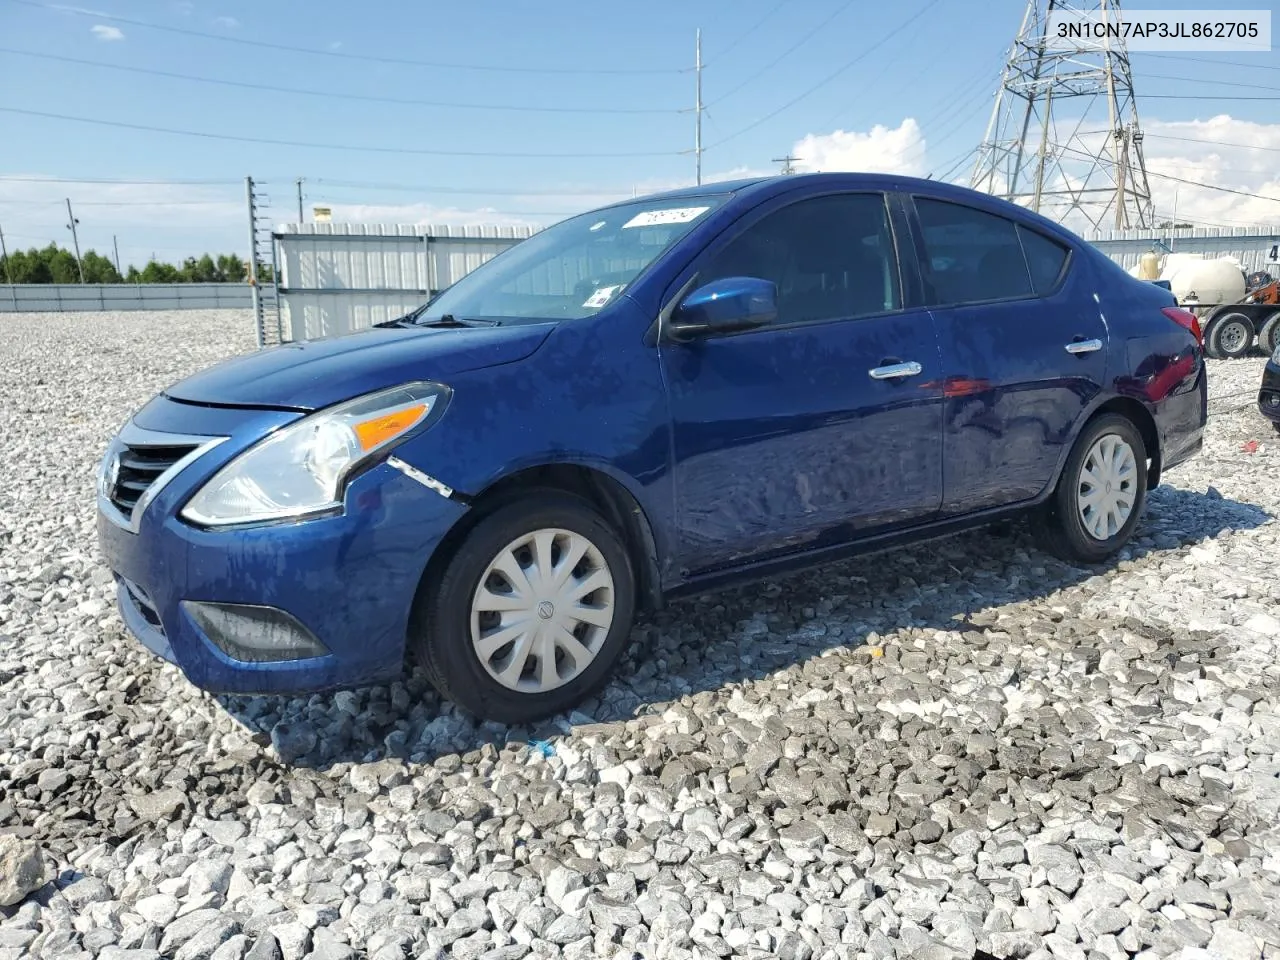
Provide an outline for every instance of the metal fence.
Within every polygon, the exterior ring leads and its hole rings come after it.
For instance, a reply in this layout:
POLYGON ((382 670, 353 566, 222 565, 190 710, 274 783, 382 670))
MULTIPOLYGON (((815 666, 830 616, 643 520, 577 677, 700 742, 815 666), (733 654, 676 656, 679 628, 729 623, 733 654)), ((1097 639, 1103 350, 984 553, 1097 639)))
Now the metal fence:
POLYGON ((279 333, 282 341, 306 340, 343 335, 395 317, 413 309, 499 253, 535 233, 535 228, 524 226, 453 227, 449 226, 311 223, 283 225, 273 233, 274 251, 280 271, 277 293, 279 333))
POLYGON ((186 284, 44 284, 0 285, 0 312, 61 312, 194 309, 245 309, 251 307, 251 289, 246 283, 192 283, 186 284))

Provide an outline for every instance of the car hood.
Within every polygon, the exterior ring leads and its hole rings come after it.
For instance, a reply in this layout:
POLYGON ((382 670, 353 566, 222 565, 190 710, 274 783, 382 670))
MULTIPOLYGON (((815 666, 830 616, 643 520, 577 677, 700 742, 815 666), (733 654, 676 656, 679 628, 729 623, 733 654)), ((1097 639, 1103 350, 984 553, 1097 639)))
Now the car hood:
POLYGON ((217 364, 166 389, 163 394, 175 400, 209 405, 314 410, 372 391, 414 380, 435 380, 446 382, 451 374, 517 361, 531 355, 546 338, 555 324, 543 323, 498 327, 483 327, 459 329, 397 328, 373 329, 342 337, 274 347, 217 364))

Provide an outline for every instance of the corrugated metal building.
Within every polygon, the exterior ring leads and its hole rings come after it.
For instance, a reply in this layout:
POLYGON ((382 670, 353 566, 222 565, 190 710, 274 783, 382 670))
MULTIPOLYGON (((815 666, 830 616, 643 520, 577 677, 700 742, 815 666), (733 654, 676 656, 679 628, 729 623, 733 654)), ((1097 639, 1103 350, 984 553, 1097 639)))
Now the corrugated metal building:
POLYGON ((1274 228, 1258 227, 1173 229, 1154 229, 1099 232, 1085 238, 1126 269, 1135 268, 1143 254, 1154 250, 1158 252, 1198 253, 1209 259, 1227 256, 1236 258, 1246 273, 1263 270, 1276 274, 1277 246, 1280 242, 1280 225, 1274 228))
POLYGON ((312 223, 282 225, 273 233, 280 275, 278 295, 282 340, 304 340, 345 334, 405 313, 509 247, 534 234, 535 228, 527 226, 458 226, 312 223))

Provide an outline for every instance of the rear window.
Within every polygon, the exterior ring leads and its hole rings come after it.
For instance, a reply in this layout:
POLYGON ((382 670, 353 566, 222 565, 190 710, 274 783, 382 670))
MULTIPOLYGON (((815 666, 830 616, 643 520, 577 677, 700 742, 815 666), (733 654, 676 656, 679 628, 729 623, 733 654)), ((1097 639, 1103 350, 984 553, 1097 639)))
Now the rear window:
POLYGON ((1052 291, 1057 285, 1067 261, 1069 252, 1067 247, 1035 231, 1019 225, 1018 231, 1026 257, 1035 293, 1042 296, 1052 291))

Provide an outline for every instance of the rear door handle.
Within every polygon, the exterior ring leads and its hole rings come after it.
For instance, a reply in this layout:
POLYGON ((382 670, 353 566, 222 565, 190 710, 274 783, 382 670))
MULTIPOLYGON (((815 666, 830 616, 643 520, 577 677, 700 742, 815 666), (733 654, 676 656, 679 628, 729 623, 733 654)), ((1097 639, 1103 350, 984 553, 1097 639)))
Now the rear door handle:
POLYGON ((1074 341, 1065 345, 1066 351, 1074 355, 1084 354, 1098 351, 1102 349, 1103 343, 1098 339, 1074 341))
POLYGON ((884 380, 903 378, 919 375, 924 368, 918 362, 901 362, 869 369, 869 374, 873 379, 884 380))

